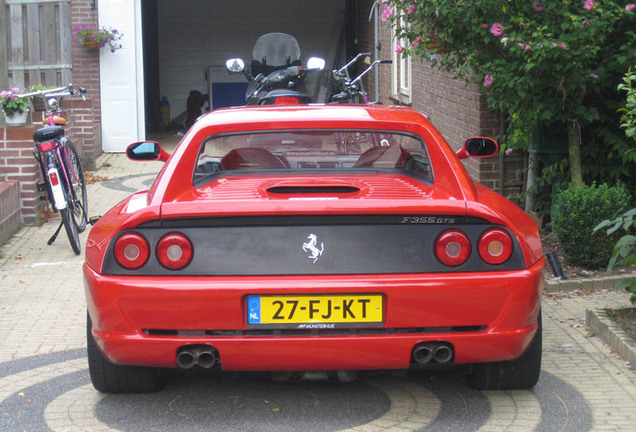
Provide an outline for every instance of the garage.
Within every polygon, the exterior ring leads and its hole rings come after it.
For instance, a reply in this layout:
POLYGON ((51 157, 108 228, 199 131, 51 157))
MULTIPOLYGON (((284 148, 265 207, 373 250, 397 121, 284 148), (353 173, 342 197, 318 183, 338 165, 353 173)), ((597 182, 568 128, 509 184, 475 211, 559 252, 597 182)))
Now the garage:
MULTIPOLYGON (((202 109, 212 109, 243 102, 247 81, 244 75, 230 75, 225 68, 225 60, 232 57, 241 57, 249 64, 255 42, 264 33, 281 32, 293 35, 299 43, 302 62, 313 56, 323 57, 327 62, 326 71, 343 62, 354 48, 355 38, 355 0, 324 0, 320 2, 308 0, 238 0, 228 1, 212 0, 145 0, 131 1, 116 0, 101 3, 99 10, 100 25, 121 29, 129 35, 136 35, 127 46, 114 53, 100 53, 100 64, 103 131, 107 131, 103 141, 105 151, 120 151, 137 137, 165 127, 161 114, 161 100, 169 104, 171 120, 185 112, 189 92, 196 91, 208 96, 202 109), (131 118, 132 111, 138 113, 138 119, 131 118)), ((324 86, 329 74, 325 73, 314 80, 324 86)))

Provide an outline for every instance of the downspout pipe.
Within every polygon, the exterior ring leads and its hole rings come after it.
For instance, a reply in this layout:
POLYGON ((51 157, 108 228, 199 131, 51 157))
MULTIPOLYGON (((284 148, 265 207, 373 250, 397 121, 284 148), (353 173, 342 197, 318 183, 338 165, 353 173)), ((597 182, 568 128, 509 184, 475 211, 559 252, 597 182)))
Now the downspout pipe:
MULTIPOLYGON (((378 9, 379 11, 378 1, 374 1, 370 11, 368 21, 374 20, 374 61, 379 60, 379 53, 381 46, 379 40, 379 16, 378 9)), ((374 75, 375 101, 379 101, 380 96, 379 81, 379 63, 375 67, 374 75)))

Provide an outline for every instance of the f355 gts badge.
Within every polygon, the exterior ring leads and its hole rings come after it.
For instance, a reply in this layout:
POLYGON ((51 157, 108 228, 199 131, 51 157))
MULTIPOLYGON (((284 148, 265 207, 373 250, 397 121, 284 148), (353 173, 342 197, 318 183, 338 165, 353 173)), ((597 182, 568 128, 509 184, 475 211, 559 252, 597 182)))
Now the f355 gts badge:
POLYGON ((316 235, 312 233, 308 237, 307 242, 303 243, 302 250, 310 254, 307 258, 313 260, 313 263, 316 263, 319 258, 320 258, 324 251, 324 242, 320 242, 320 248, 317 247, 318 243, 318 239, 316 235))

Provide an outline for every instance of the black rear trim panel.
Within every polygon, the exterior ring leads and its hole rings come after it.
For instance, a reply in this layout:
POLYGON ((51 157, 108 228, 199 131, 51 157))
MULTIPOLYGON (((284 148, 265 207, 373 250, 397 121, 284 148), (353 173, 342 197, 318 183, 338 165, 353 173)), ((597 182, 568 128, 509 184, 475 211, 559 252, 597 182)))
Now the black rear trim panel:
POLYGON ((451 272, 509 271, 523 269, 525 265, 521 249, 513 235, 514 250, 510 259, 501 265, 493 266, 482 261, 476 249, 479 236, 492 225, 478 219, 452 216, 345 216, 335 217, 313 216, 250 218, 181 219, 162 221, 162 228, 148 224, 133 230, 145 236, 151 246, 151 257, 141 269, 131 271, 119 266, 113 257, 113 242, 108 246, 102 274, 121 275, 223 276, 298 275, 409 274, 451 272), (155 246, 162 235, 176 230, 189 237, 194 247, 193 259, 185 269, 175 272, 161 267, 154 254, 155 246), (438 235, 447 228, 461 229, 470 238, 472 252, 467 262, 459 267, 448 267, 438 261, 434 253, 434 242, 438 235))

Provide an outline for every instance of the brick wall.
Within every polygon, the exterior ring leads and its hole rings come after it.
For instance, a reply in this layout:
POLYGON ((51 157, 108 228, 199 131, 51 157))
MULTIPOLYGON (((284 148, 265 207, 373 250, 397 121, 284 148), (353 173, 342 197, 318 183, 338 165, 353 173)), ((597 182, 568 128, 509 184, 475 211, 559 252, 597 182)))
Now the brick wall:
MULTIPOLYGON (((87 95, 91 100, 92 110, 82 112, 80 118, 72 119, 82 126, 79 131, 72 131, 72 136, 77 137, 77 133, 81 134, 82 144, 76 142, 76 146, 81 154, 84 168, 90 170, 95 169, 96 160, 102 152, 101 137, 100 83, 99 68, 99 62, 100 50, 89 49, 75 41, 72 42, 73 84, 77 87, 83 87, 87 89, 87 95), (94 130, 90 131, 91 126, 94 130)), ((92 25, 98 25, 98 11, 91 6, 98 3, 91 0, 71 0, 71 19, 72 27, 85 24, 92 25)))
POLYGON ((0 128, 0 185, 4 182, 19 182, 19 197, 21 218, 24 223, 31 224, 36 221, 39 207, 39 200, 35 185, 40 176, 32 153, 33 145, 32 137, 35 130, 35 126, 13 127, 0 128))

